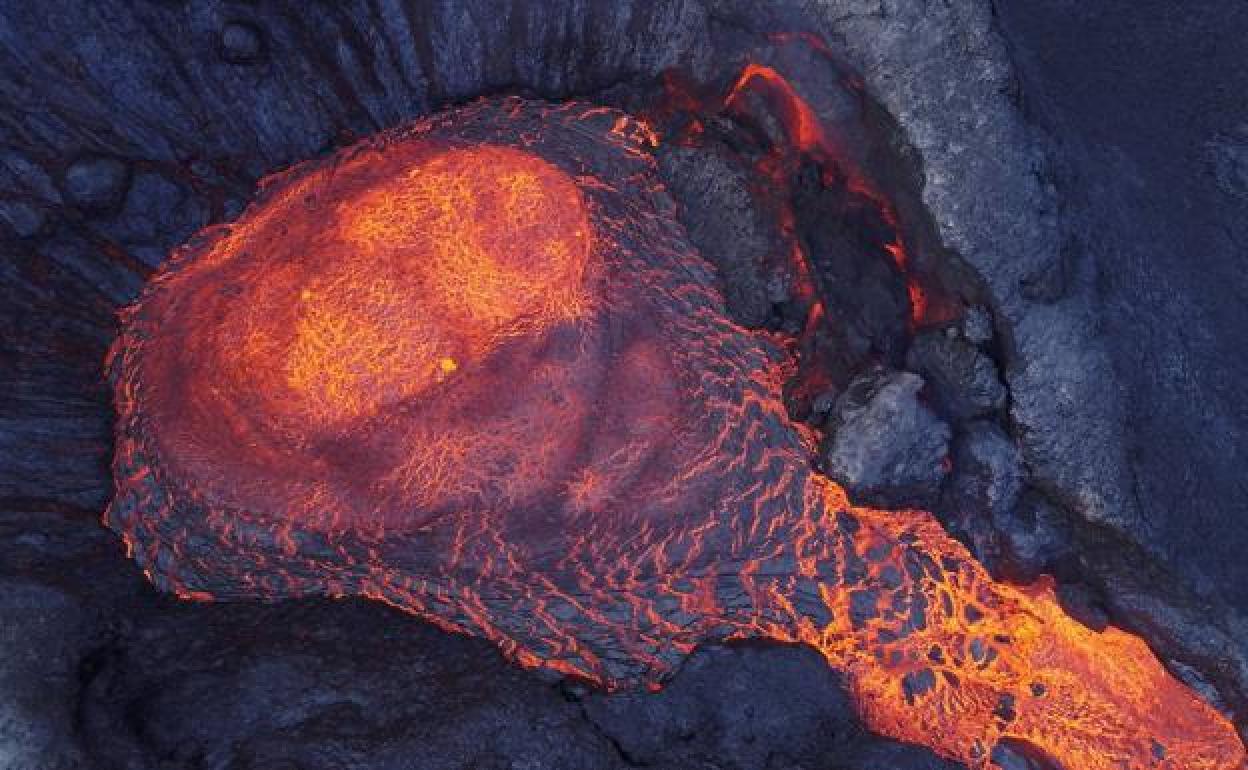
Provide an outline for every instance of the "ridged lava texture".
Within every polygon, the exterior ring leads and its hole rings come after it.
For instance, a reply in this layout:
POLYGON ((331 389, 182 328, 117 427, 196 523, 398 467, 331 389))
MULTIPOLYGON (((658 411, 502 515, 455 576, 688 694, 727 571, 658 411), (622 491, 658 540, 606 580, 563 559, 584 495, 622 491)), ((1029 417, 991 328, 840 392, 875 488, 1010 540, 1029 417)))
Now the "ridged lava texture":
POLYGON ((1245 757, 1231 724, 1167 674, 1142 642, 1118 630, 1092 631, 1065 616, 1043 586, 1025 590, 997 583, 925 512, 854 508, 837 486, 809 469, 810 438, 787 420, 780 392, 790 363, 778 344, 729 322, 709 268, 688 244, 654 175, 644 126, 602 107, 483 101, 374 138, 268 180, 258 201, 234 224, 204 232, 173 257, 125 316, 110 366, 118 412, 115 498, 106 517, 154 582, 191 599, 275 598, 314 594, 371 596, 452 629, 488 637, 518 662, 586 677, 608 687, 657 682, 694 645, 708 640, 755 637, 812 644, 843 674, 869 727, 978 766, 1000 741, 1075 768, 1236 768, 1245 757))

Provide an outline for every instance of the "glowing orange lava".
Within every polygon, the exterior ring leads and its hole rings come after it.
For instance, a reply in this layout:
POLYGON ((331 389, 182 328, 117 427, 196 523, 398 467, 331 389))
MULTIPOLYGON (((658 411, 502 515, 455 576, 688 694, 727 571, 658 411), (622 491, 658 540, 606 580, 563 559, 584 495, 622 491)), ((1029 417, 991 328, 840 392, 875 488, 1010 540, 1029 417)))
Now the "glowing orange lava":
POLYGON ((644 148, 648 133, 610 109, 504 100, 478 103, 378 137, 275 178, 238 223, 203 234, 172 260, 127 313, 111 361, 118 413, 115 497, 106 517, 156 584, 195 599, 365 594, 452 629, 491 639, 516 661, 586 677, 608 688, 658 682, 699 642, 756 637, 810 644, 843 674, 869 727, 981 768, 1002 738, 1025 744, 1069 768, 1107 770, 1128 767, 1215 770, 1242 767, 1245 752, 1230 723, 1167 673, 1141 641, 1115 629, 1093 632, 1064 615, 1048 591, 998 584, 926 513, 852 507, 839 487, 810 469, 811 438, 786 417, 780 390, 793 364, 776 345, 729 322, 709 267, 688 245, 644 148))
MULTIPOLYGON (((723 100, 723 108, 730 112, 741 109, 747 95, 759 95, 770 103, 786 133, 790 147, 777 147, 761 164, 759 171, 779 190, 787 189, 794 162, 803 157, 813 159, 826 169, 845 176, 844 182, 853 193, 871 202, 892 229, 895 239, 883 247, 903 277, 910 305, 910 319, 912 327, 928 326, 956 318, 956 313, 944 297, 932 297, 921 276, 915 273, 895 210, 891 204, 850 160, 850 156, 838 143, 838 138, 826 129, 823 122, 807 100, 801 96, 794 84, 775 68, 758 62, 748 62, 723 100)), ((772 37, 780 44, 807 44, 826 58, 832 52, 821 39, 808 33, 795 35, 780 33, 772 37)))
MULTIPOLYGON (((574 319, 586 309, 583 282, 590 229, 578 190, 566 176, 534 156, 498 146, 447 151, 375 186, 347 209, 333 210, 332 249, 358 254, 376 267, 363 277, 355 261, 325 259, 299 292, 299 303, 293 306, 275 297, 269 307, 289 309, 289 323, 276 324, 271 316, 247 329, 247 345, 238 359, 245 373, 279 368, 291 393, 278 394, 277 403, 298 409, 302 418, 333 421, 358 418, 420 394, 456 370, 460 361, 470 364, 489 351, 502 336, 538 333, 546 325, 574 319), (419 305, 409 301, 416 291, 423 299, 419 305)), ((235 351, 218 350, 226 364, 235 351)))

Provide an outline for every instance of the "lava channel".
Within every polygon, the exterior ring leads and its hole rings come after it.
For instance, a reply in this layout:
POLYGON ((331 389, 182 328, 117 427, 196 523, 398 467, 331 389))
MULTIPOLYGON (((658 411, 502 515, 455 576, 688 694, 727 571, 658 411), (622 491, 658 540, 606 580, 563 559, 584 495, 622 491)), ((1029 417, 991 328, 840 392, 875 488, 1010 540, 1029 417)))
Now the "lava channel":
POLYGON ((843 676, 868 727, 981 768, 1002 740, 1073 770, 1241 768, 1245 750, 1230 723, 1166 672, 1142 641, 1112 627, 1097 633, 1065 616, 1044 585, 1022 588, 995 582, 927 512, 853 507, 840 487, 810 469, 811 437, 788 421, 780 392, 793 364, 772 340, 730 323, 709 266, 688 244, 647 152, 645 127, 610 109, 507 100, 478 102, 376 137, 266 180, 258 201, 235 223, 205 231, 176 253, 124 315, 109 366, 118 411, 114 499, 104 517, 155 584, 192 600, 367 595, 453 630, 489 638, 520 665, 547 667, 612 688, 657 684, 696 644, 757 637, 814 646, 843 676))

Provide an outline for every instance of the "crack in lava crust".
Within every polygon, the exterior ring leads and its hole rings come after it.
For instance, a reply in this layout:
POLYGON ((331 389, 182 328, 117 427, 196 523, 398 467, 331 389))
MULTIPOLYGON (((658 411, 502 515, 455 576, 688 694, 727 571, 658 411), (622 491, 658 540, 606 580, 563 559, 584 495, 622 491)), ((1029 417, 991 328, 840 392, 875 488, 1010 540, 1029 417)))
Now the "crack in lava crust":
POLYGON ((709 268, 687 243, 654 176, 644 126, 603 108, 500 100, 453 110, 274 177, 238 223, 204 232, 174 257, 125 316, 110 364, 118 411, 116 496, 105 517, 155 584, 195 599, 368 595, 452 629, 489 638, 518 662, 585 677, 609 688, 659 681, 695 644, 755 636, 813 645, 843 674, 869 727, 980 767, 1003 737, 1071 768, 1235 768, 1245 757, 1231 724, 1166 673, 1141 641, 1113 628, 1098 634, 1065 617, 1044 585, 1024 589, 997 583, 926 512, 854 508, 837 486, 809 468, 810 438, 787 420, 779 391, 791 364, 779 345, 729 322, 709 268))

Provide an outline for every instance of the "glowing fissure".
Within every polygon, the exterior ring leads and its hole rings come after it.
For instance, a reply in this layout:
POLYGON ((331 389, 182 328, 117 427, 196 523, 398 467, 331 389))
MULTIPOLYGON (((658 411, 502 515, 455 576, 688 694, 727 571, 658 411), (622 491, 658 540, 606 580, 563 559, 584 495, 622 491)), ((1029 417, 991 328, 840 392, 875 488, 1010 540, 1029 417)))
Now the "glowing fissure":
MULTIPOLYGON (((830 175, 843 175, 843 179, 825 178, 829 182, 839 182, 878 211, 893 233, 893 240, 882 245, 904 280, 909 303, 912 328, 932 325, 953 319, 954 309, 943 297, 933 298, 921 275, 916 273, 910 259, 901 225, 891 203, 850 159, 850 154, 840 147, 809 102, 801 96, 796 86, 774 67, 758 62, 748 62, 725 94, 708 97, 673 73, 664 75, 664 98, 650 117, 668 123, 672 114, 699 116, 718 113, 751 115, 750 98, 761 98, 771 107, 785 132, 786 145, 775 147, 757 163, 756 172, 769 183, 769 190, 761 196, 780 209, 775 213, 792 245, 792 259, 799 273, 805 270, 806 257, 794 230, 789 188, 797 165, 806 160, 816 163, 830 175)), ((808 33, 797 34, 779 33, 771 37, 779 45, 804 45, 831 59, 831 51, 821 39, 808 33)), ((703 140, 705 127, 700 116, 685 121, 675 135, 664 138, 675 143, 697 145, 703 140)), ((860 85, 852 82, 850 91, 861 92, 860 85)))
POLYGON ((106 516, 154 583, 193 599, 273 598, 306 595, 368 595, 451 629, 490 638, 511 658, 617 687, 658 683, 697 643, 755 637, 810 644, 843 674, 869 727, 981 767, 1000 738, 1022 742, 1069 768, 1237 769, 1244 749, 1228 721, 1168 674, 1141 641, 1114 628, 1095 633, 1064 615, 1045 586, 1023 589, 995 582, 926 512, 855 508, 835 484, 810 470, 811 437, 788 420, 780 394, 793 362, 768 339, 730 323, 708 266, 687 244, 644 148, 650 133, 618 112, 506 100, 476 103, 375 138, 276 177, 237 223, 206 232, 173 258, 125 315, 110 365, 118 411, 116 496, 106 516))

